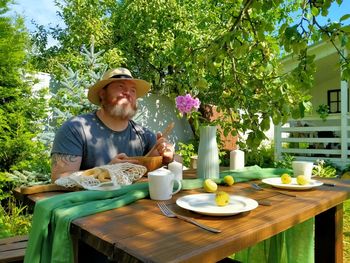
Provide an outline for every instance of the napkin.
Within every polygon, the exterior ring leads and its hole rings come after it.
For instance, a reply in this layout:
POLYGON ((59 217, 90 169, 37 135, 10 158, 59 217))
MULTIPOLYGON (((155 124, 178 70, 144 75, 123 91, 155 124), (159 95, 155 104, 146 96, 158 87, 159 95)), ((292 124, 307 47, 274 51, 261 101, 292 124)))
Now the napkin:
MULTIPOLYGON (((283 173, 292 173, 292 170, 288 169, 280 168, 262 168, 258 166, 251 166, 236 170, 224 170, 219 173, 221 179, 215 180, 216 181, 220 181, 224 176, 229 175, 233 176, 235 183, 267 178, 275 177, 279 176, 283 173)), ((201 178, 196 179, 187 179, 182 180, 182 190, 189 190, 197 188, 201 188, 205 179, 201 178)))
POLYGON ((42 200, 38 201, 35 206, 31 230, 29 236, 28 245, 26 251, 24 262, 27 263, 53 262, 58 263, 73 262, 73 249, 70 234, 70 224, 74 219, 101 212, 121 207, 148 196, 148 183, 139 183, 131 185, 125 186, 120 189, 112 191, 85 191, 66 193, 42 200))

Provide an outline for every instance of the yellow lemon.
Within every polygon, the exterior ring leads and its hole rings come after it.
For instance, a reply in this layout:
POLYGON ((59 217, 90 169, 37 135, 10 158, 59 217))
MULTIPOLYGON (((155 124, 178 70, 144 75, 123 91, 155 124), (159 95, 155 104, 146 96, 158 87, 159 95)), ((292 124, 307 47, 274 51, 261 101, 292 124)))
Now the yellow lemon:
POLYGON ((290 184, 292 181, 292 179, 290 175, 286 173, 285 173, 281 175, 281 182, 284 184, 290 184))
POLYGON ((215 202, 217 206, 225 206, 229 204, 230 198, 229 194, 223 191, 218 191, 215 196, 215 202))
POLYGON ((218 187, 216 183, 212 180, 210 179, 206 179, 203 184, 203 187, 206 192, 214 192, 216 191, 218 187))
POLYGON ((346 171, 348 172, 343 173, 341 177, 341 179, 350 179, 350 171, 346 171))
POLYGON ((223 179, 226 184, 230 186, 234 184, 234 178, 232 176, 228 175, 223 178, 223 179))
POLYGON ((304 175, 298 175, 296 179, 298 184, 301 185, 305 185, 309 183, 307 179, 304 175))

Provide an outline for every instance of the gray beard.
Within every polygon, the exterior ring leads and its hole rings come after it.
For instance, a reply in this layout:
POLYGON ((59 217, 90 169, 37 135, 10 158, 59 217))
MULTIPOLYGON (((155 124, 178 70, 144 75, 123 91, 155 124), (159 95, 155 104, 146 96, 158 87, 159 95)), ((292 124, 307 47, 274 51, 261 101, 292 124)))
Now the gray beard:
POLYGON ((132 119, 135 115, 137 111, 137 107, 133 108, 129 105, 126 107, 122 105, 114 105, 114 106, 108 109, 109 113, 111 116, 120 118, 125 119, 132 119))

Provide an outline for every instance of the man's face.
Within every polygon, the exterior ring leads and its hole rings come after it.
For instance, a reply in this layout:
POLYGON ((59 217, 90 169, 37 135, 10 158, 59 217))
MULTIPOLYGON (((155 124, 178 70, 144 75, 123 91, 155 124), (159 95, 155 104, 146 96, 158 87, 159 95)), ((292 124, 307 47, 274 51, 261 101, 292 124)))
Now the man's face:
POLYGON ((136 91, 135 82, 128 80, 119 81, 113 82, 108 85, 100 91, 101 104, 104 109, 112 116, 130 119, 135 115, 137 110, 136 101, 136 91))

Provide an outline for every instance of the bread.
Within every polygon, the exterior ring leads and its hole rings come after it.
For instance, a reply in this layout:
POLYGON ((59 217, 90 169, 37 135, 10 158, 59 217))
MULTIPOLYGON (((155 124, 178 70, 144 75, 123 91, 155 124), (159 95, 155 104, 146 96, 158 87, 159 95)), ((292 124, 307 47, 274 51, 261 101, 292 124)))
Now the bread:
POLYGON ((91 169, 85 170, 82 174, 82 175, 87 176, 91 176, 97 179, 101 182, 106 182, 111 181, 111 177, 109 172, 107 171, 109 170, 98 168, 93 168, 91 169))

